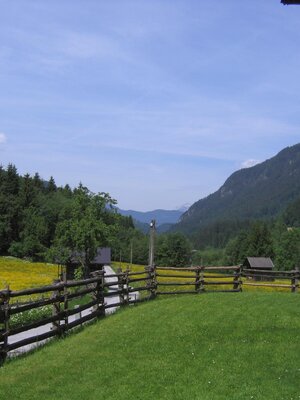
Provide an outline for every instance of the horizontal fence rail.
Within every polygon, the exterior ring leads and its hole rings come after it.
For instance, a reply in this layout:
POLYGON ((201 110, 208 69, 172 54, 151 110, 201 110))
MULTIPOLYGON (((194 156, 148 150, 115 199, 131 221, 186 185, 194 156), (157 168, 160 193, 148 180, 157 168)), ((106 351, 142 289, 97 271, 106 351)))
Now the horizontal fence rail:
POLYGON ((114 274, 107 274, 103 271, 95 271, 89 279, 74 281, 67 281, 65 274, 62 280, 56 281, 51 285, 16 291, 12 291, 8 287, 0 292, 0 337, 0 365, 4 362, 9 353, 28 345, 64 335, 70 330, 83 324, 105 316, 107 310, 153 299, 160 295, 195 294, 211 292, 241 292, 243 287, 249 286, 279 288, 297 292, 299 288, 300 273, 298 269, 291 271, 270 271, 258 269, 247 269, 239 266, 207 267, 203 266, 184 268, 147 266, 144 271, 131 271, 128 267, 124 272, 120 269, 114 274), (23 322, 16 323, 13 319, 46 307, 47 311, 46 315, 40 316, 32 320, 25 318, 23 322), (38 295, 44 296, 34 300, 24 300, 24 296, 38 295), (33 330, 44 326, 45 331, 37 333, 33 330), (23 334, 19 339, 17 334, 23 334))

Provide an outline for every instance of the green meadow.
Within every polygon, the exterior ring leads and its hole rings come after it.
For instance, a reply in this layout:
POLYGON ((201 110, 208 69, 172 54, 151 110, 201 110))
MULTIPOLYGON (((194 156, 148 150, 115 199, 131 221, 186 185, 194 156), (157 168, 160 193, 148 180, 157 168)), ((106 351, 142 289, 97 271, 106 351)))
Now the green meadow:
POLYGON ((191 296, 174 296, 122 309, 115 314, 61 340, 55 340, 39 350, 20 358, 9 361, 0 369, 0 398, 28 399, 81 399, 197 399, 201 400, 234 399, 300 399, 300 297, 289 293, 251 292, 246 293, 215 293, 191 296))

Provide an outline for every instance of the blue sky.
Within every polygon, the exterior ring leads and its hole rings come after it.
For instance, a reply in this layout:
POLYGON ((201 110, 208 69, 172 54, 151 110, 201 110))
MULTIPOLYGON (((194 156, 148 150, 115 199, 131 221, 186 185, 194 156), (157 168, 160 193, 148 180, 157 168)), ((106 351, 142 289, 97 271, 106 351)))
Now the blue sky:
POLYGON ((105 191, 117 199, 120 207, 141 210, 160 208, 173 209, 185 203, 192 203, 216 190, 234 170, 271 157, 284 147, 300 142, 300 6, 282 6, 279 0, 253 0, 249 1, 227 0, 135 0, 50 0, 0 0, 0 162, 5 166, 10 162, 15 164, 21 174, 38 172, 46 179, 53 175, 60 186, 68 183, 75 186, 81 181, 94 192, 105 191))

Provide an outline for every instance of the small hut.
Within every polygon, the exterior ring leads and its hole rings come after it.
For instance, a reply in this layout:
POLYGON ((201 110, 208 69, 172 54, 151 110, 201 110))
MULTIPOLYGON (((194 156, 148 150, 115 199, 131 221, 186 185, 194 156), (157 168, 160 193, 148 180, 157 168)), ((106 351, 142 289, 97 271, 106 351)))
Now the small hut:
POLYGON ((272 258, 260 257, 247 257, 243 263, 243 267, 249 270, 247 274, 250 277, 257 281, 266 281, 264 280, 271 281, 275 279, 270 276, 270 274, 274 269, 274 265, 271 259, 272 258))
MULTIPOLYGON (((94 259, 89 262, 89 265, 84 265, 85 272, 84 270, 85 278, 90 273, 94 271, 101 270, 104 265, 111 265, 111 248, 104 247, 106 248, 98 248, 94 259)), ((66 265, 67 279, 74 279, 74 274, 76 269, 83 266, 85 258, 85 253, 73 253, 70 258, 69 263, 68 261, 66 265)))

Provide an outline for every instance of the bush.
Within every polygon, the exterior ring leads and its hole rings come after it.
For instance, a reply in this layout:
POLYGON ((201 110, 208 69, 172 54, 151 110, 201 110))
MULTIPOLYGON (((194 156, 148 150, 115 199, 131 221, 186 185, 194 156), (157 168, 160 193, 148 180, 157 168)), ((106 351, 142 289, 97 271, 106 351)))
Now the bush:
POLYGON ((35 321, 40 320, 44 318, 50 317, 52 313, 52 306, 44 306, 38 308, 22 312, 22 313, 12 315, 10 319, 10 325, 12 328, 21 327, 31 323, 35 321))

